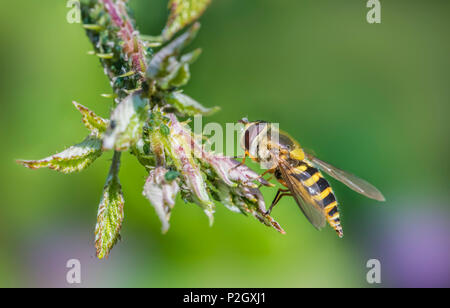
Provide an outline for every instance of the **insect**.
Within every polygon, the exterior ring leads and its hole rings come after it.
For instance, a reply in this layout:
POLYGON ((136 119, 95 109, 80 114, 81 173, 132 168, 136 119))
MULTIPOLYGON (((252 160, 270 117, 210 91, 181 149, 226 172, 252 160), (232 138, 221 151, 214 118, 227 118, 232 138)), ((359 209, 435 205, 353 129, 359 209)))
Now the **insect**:
POLYGON ((310 223, 319 230, 325 226, 327 222, 337 233, 339 237, 343 238, 343 230, 341 224, 338 203, 332 188, 328 182, 323 176, 320 170, 346 185, 353 190, 372 199, 385 202, 384 196, 376 187, 352 174, 337 168, 317 158, 313 155, 305 152, 298 142, 272 124, 262 121, 250 122, 244 118, 239 122, 245 125, 241 139, 241 147, 246 151, 242 164, 246 162, 244 160, 248 157, 257 162, 264 163, 267 169, 261 176, 271 173, 286 189, 279 189, 269 209, 265 214, 270 214, 275 205, 285 196, 292 196, 310 223))

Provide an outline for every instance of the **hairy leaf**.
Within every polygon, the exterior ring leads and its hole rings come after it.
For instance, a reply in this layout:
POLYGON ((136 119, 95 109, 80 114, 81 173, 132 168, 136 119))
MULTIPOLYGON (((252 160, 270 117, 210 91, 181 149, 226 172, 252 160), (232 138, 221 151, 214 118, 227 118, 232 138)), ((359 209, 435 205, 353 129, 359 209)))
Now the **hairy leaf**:
MULTIPOLYGON (((149 64, 146 74, 148 78, 152 79, 156 79, 161 78, 168 75, 168 70, 170 65, 180 54, 183 48, 184 48, 193 40, 197 33, 200 27, 200 24, 196 23, 187 31, 185 33, 174 40, 155 54, 149 64)), ((189 62, 193 62, 194 58, 189 62)))
POLYGON ((99 259, 103 259, 109 255, 110 251, 120 238, 120 232, 124 216, 124 200, 121 185, 118 177, 119 159, 120 155, 116 152, 111 169, 106 182, 101 200, 99 205, 96 228, 95 230, 96 240, 96 254, 99 259))
POLYGON ((175 107, 178 112, 182 115, 186 116, 205 115, 203 116, 211 115, 220 110, 220 107, 216 107, 208 108, 203 106, 199 103, 190 97, 180 92, 173 92, 173 93, 166 95, 165 99, 167 103, 175 107))
POLYGON ((168 40, 179 31, 189 24, 200 18, 206 9, 209 4, 210 4, 211 0, 171 0, 169 3, 170 15, 165 28, 163 31, 162 36, 164 40, 168 40))
POLYGON ((41 160, 17 161, 21 164, 28 168, 32 169, 49 168, 66 174, 74 172, 82 171, 95 161, 102 153, 102 141, 95 136, 89 136, 81 143, 71 147, 60 153, 41 160))
POLYGON ((169 222, 171 211, 175 204, 175 199, 180 189, 178 184, 170 173, 174 171, 169 171, 162 167, 158 167, 150 171, 150 173, 145 185, 143 193, 153 206, 162 224, 162 232, 165 233, 169 230, 169 222), (173 180, 167 179, 169 177, 173 180))
POLYGON ((190 70, 190 65, 198 58, 201 53, 201 49, 198 49, 181 57, 179 61, 174 58, 176 57, 169 58, 169 63, 166 68, 166 75, 162 76, 161 78, 157 78, 158 85, 163 89, 169 89, 175 87, 181 87, 187 84, 191 77, 190 70))
POLYGON ((190 141, 186 139, 185 134, 181 132, 183 128, 175 118, 169 115, 172 125, 170 135, 168 138, 161 138, 164 143, 164 148, 177 170, 181 173, 183 180, 191 194, 192 201, 200 206, 208 217, 211 226, 213 222, 214 205, 209 196, 204 176, 199 165, 194 158, 190 141))
POLYGON ((82 120, 85 125, 91 132, 93 134, 98 137, 102 136, 106 130, 108 125, 108 121, 98 116, 93 112, 86 107, 74 101, 73 103, 78 110, 79 110, 82 115, 82 120))
POLYGON ((189 189, 193 192, 194 202, 203 208, 210 221, 211 226, 213 222, 214 205, 210 198, 206 188, 206 183, 201 171, 200 167, 195 161, 191 155, 187 145, 181 136, 174 136, 170 139, 175 152, 175 156, 179 163, 181 172, 189 189))
POLYGON ((240 212, 244 214, 250 214, 253 216, 266 226, 271 227, 283 234, 286 232, 283 229, 271 216, 266 214, 266 208, 264 199, 259 189, 250 187, 243 185, 239 185, 235 187, 231 187, 225 184, 224 182, 215 180, 213 185, 216 193, 216 200, 220 202, 233 212, 240 212))
POLYGON ((115 149, 117 151, 124 151, 136 144, 142 135, 143 127, 148 116, 149 99, 141 98, 140 93, 134 93, 125 98, 113 111, 111 115, 111 119, 103 140, 103 148, 107 150, 115 149))

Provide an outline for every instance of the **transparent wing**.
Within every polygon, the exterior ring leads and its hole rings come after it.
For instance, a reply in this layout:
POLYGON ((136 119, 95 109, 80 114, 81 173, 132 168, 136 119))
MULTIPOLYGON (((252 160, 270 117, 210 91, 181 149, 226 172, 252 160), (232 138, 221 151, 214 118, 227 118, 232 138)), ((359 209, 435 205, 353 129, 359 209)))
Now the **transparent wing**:
POLYGON ((306 217, 314 227, 320 230, 321 228, 325 227, 326 223, 326 218, 323 209, 314 201, 301 182, 293 176, 295 173, 286 161, 279 161, 279 168, 281 172, 282 177, 293 196, 298 205, 306 217))
POLYGON ((337 180, 343 183, 350 188, 355 191, 369 198, 379 201, 385 201, 385 198, 381 192, 375 187, 371 184, 364 180, 359 178, 352 174, 335 167, 309 154, 307 158, 323 171, 325 172, 337 180))

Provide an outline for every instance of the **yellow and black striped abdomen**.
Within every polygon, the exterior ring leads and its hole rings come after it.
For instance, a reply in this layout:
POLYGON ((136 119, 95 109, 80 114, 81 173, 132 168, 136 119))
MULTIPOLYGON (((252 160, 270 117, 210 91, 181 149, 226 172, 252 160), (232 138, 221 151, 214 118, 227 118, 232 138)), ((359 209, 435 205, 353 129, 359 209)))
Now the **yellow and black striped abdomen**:
POLYGON ((338 204, 333 191, 327 180, 324 178, 319 170, 311 165, 308 161, 299 161, 297 166, 294 168, 295 174, 294 176, 299 180, 309 193, 318 206, 322 208, 329 224, 337 232, 340 237, 343 237, 343 231, 340 222, 340 216, 338 208, 338 204))

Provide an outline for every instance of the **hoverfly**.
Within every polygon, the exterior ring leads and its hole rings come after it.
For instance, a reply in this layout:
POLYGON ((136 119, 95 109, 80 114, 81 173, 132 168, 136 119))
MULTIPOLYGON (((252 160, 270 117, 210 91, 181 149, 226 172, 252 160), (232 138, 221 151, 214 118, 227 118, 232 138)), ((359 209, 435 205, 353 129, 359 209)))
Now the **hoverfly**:
POLYGON ((346 185, 353 190, 369 198, 381 201, 386 200, 380 191, 372 185, 356 176, 322 161, 311 154, 306 153, 297 141, 270 123, 262 121, 250 122, 244 118, 239 122, 245 125, 241 140, 241 147, 245 150, 244 163, 246 158, 250 157, 253 161, 266 163, 267 169, 261 176, 271 173, 287 189, 279 189, 266 215, 270 214, 275 205, 285 196, 292 196, 310 223, 319 230, 325 226, 327 222, 337 233, 342 239, 343 234, 337 200, 333 191, 327 180, 323 176, 319 169, 346 185))

